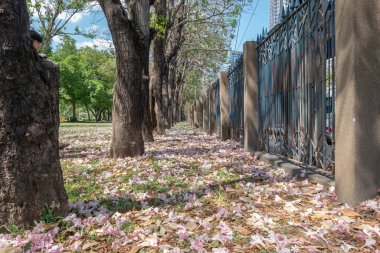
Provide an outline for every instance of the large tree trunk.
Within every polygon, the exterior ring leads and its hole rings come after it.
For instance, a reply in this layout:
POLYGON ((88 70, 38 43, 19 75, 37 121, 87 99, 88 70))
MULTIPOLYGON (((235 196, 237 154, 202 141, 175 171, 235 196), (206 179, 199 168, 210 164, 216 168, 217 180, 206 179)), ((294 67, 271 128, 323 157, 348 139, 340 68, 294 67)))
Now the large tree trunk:
POLYGON ((64 189, 62 173, 59 160, 57 100, 56 99, 57 83, 52 84, 50 79, 59 80, 54 76, 58 71, 57 65, 52 69, 45 69, 45 64, 32 47, 29 31, 29 20, 25 0, 2 0, 0 18, 0 147, 0 224, 11 222, 18 224, 30 224, 39 219, 46 205, 51 206, 57 215, 65 215, 67 208, 67 196, 64 189))
POLYGON ((152 142, 154 141, 153 132, 153 124, 150 111, 150 101, 149 80, 149 50, 146 50, 145 57, 143 79, 143 108, 144 112, 143 125, 143 137, 145 142, 152 142))
MULTIPOLYGON (((154 100, 155 98, 155 112, 157 123, 156 132, 160 135, 165 135, 165 122, 166 124, 165 115, 165 103, 163 93, 164 83, 164 79, 167 74, 167 66, 165 56, 165 34, 158 33, 155 37, 153 41, 153 64, 151 78, 154 100)), ((155 12, 156 16, 160 17, 161 16, 166 17, 167 7, 166 0, 157 0, 154 2, 155 12)))
MULTIPOLYGON (((112 118, 113 130, 113 135, 111 145, 111 157, 115 158, 141 155, 144 151, 144 143, 142 135, 143 107, 141 102, 143 98, 142 89, 143 62, 140 56, 144 51, 144 44, 135 23, 128 19, 129 14, 123 8, 119 0, 107 1, 109 0, 98 0, 107 19, 115 47, 116 55, 116 71, 117 73, 113 101, 113 114, 112 118)), ((138 2, 150 2, 146 0, 142 0, 138 2)), ((147 10, 149 14, 149 3, 147 10)))
POLYGON ((175 107, 175 96, 176 80, 177 62, 175 56, 171 62, 169 66, 169 79, 168 77, 169 83, 169 106, 168 110, 169 118, 169 122, 171 126, 174 126, 176 122, 174 115, 175 107))
POLYGON ((153 127, 150 109, 149 86, 149 52, 151 40, 149 24, 150 20, 150 15, 149 11, 150 7, 150 1, 145 0, 143 1, 135 1, 125 1, 127 2, 131 19, 135 21, 141 31, 143 36, 142 46, 142 52, 140 53, 141 63, 143 67, 142 78, 142 91, 143 97, 142 101, 143 109, 143 138, 145 142, 154 142, 153 133, 153 127))

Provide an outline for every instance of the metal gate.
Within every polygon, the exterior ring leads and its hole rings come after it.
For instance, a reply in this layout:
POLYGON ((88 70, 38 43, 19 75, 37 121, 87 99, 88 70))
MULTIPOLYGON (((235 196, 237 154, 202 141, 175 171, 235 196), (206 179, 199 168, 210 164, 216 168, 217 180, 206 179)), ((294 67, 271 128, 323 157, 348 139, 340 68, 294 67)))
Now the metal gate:
POLYGON ((269 33, 267 37, 262 38, 258 46, 259 86, 260 128, 260 141, 262 148, 268 152, 282 155, 310 165, 321 167, 325 169, 333 167, 334 156, 335 118, 334 106, 335 102, 335 59, 334 0, 304 0, 298 1, 283 13, 283 22, 269 33))
POLYGON ((244 83, 243 54, 237 60, 230 68, 228 71, 228 89, 229 107, 229 111, 230 129, 231 137, 236 140, 243 140, 243 135, 244 131, 243 126, 243 121, 244 117, 243 115, 244 109, 243 111, 244 99, 244 83))

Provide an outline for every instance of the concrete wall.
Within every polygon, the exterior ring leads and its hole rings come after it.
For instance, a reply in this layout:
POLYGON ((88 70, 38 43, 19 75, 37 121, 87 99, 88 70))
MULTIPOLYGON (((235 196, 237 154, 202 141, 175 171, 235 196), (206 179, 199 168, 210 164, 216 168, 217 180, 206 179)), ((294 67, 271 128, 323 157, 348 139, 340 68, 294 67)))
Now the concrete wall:
POLYGON ((255 42, 246 42, 244 45, 244 53, 243 57, 244 65, 244 150, 251 152, 255 151, 259 151, 259 110, 258 77, 257 54, 257 49, 256 51, 257 43, 255 42))
POLYGON ((339 200, 352 205, 377 195, 377 191, 380 187, 380 0, 336 0, 336 52, 337 56, 336 83, 336 139, 335 162, 336 170, 336 189, 339 200))

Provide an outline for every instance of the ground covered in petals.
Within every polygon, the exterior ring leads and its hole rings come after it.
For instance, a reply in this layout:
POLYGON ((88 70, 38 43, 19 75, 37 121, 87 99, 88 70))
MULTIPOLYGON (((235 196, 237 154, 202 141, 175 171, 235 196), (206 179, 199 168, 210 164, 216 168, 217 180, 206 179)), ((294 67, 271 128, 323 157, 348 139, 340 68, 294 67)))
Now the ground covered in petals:
POLYGON ((185 125, 180 125, 169 131, 166 136, 156 136, 155 143, 146 143, 146 154, 140 157, 116 160, 107 158, 111 132, 111 124, 62 124, 61 129, 61 142, 70 144, 61 154, 61 162, 70 203, 70 211, 66 217, 56 217, 47 211, 33 229, 27 230, 11 225, 7 227, 10 234, 0 234, 0 247, 11 246, 21 248, 28 252, 203 252, 380 252, 380 197, 368 201, 353 209, 336 201, 334 189, 310 182, 300 176, 293 178, 281 170, 275 170, 241 149, 241 144, 233 141, 221 142, 214 136, 210 137, 185 125))

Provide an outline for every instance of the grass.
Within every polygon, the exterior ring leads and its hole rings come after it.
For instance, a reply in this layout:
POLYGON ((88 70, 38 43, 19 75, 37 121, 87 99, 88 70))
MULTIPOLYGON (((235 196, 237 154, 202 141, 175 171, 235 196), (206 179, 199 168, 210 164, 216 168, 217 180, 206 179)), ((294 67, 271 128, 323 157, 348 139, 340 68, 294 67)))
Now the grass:
POLYGON ((86 201, 92 200, 94 197, 98 198, 100 193, 101 196, 102 189, 100 185, 95 181, 91 181, 84 179, 79 179, 81 180, 77 180, 74 182, 67 183, 65 184, 66 188, 66 191, 68 195, 70 203, 71 202, 75 202, 79 200, 86 201))
POLYGON ((134 184, 131 186, 131 190, 133 193, 151 191, 161 193, 165 192, 169 190, 168 188, 161 184, 155 179, 145 184, 134 184))

